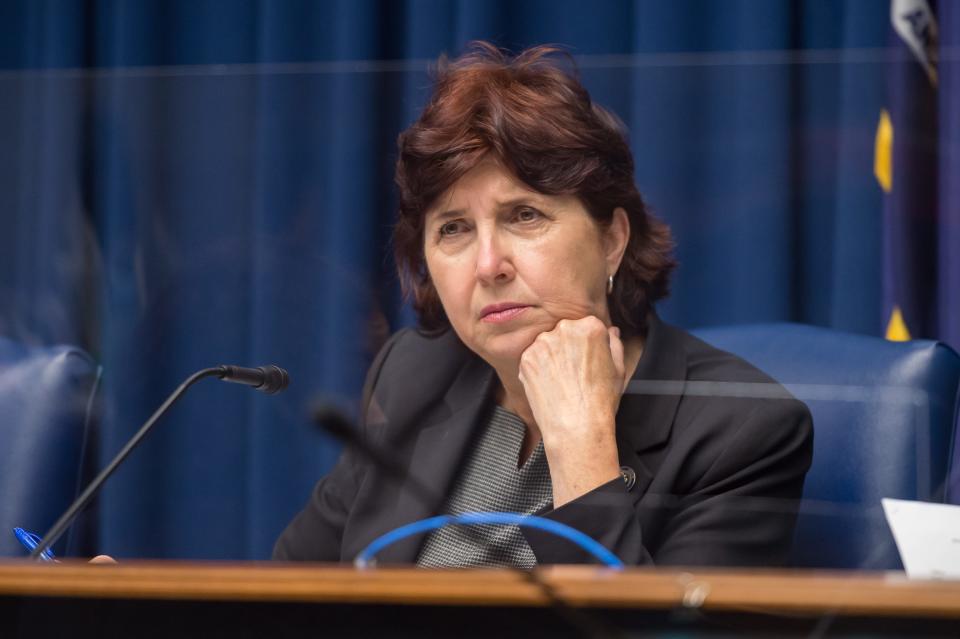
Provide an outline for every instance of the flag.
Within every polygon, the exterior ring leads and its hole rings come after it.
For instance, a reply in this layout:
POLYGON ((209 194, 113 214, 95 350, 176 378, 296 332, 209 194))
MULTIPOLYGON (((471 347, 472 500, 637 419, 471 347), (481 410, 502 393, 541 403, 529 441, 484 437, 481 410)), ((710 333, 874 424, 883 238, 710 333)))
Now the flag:
MULTIPOLYGON (((960 351, 960 2, 944 2, 940 14, 942 31, 941 46, 945 54, 939 71, 940 157, 940 177, 939 282, 939 330, 938 337, 960 351)), ((952 478, 948 487, 947 500, 952 503, 960 503, 960 458, 960 443, 955 440, 952 478)))
MULTIPOLYGON (((940 175, 939 224, 939 266, 938 279, 939 330, 936 336, 960 352, 960 2, 945 2, 939 7, 940 45, 944 55, 940 55, 939 78, 940 175)), ((960 450, 958 450, 958 463, 960 463, 960 450)))
POLYGON ((938 95, 938 26, 933 6, 926 0, 890 0, 890 31, 891 57, 888 73, 887 105, 879 114, 875 146, 874 173, 884 194, 883 295, 883 315, 887 338, 900 341, 918 337, 936 338, 939 326, 938 300, 939 140, 938 95))
MULTIPOLYGON (((905 340, 920 337, 940 340, 960 351, 960 2, 948 1, 937 4, 923 0, 892 0, 890 17, 892 50, 886 107, 879 115, 875 145, 874 172, 884 196, 884 318, 888 340, 905 340)), ((960 504, 960 472, 947 478, 947 501, 960 504)), ((953 468, 960 468, 960 447, 954 446, 953 468)), ((952 402, 945 410, 953 410, 952 402)))

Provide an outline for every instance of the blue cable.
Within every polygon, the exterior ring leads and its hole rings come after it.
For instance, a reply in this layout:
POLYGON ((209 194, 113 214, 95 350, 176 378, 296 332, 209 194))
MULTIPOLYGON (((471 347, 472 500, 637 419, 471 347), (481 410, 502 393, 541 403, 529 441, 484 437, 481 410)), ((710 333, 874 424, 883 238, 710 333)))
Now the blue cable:
POLYGON ((537 516, 502 512, 478 512, 459 515, 441 515, 425 519, 401 526, 376 538, 355 557, 354 564, 357 568, 368 568, 375 563, 375 555, 385 548, 400 540, 410 536, 438 529, 448 525, 476 525, 489 524, 512 525, 541 529, 573 542, 605 565, 619 570, 625 567, 624 562, 603 545, 582 532, 567 525, 537 516))
MULTIPOLYGON (((33 551, 39 544, 42 541, 40 537, 19 527, 13 528, 13 532, 22 545, 24 545, 29 551, 33 551)), ((49 548, 40 553, 40 558, 45 561, 54 561, 54 554, 49 548)))

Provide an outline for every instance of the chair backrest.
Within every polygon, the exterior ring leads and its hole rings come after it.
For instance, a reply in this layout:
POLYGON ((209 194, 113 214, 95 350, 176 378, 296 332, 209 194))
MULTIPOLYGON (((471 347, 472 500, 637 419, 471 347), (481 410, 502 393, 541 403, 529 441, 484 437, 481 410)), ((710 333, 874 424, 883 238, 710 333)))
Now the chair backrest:
POLYGON ((767 324, 706 328, 692 332, 716 347, 740 356, 777 379, 810 408, 814 425, 814 458, 806 480, 791 562, 796 566, 873 569, 893 569, 901 567, 895 543, 883 516, 880 500, 885 497, 940 502, 945 498, 957 421, 960 356, 942 343, 921 340, 899 343, 817 327, 793 324, 767 324))
MULTIPOLYGON (((0 337, 0 556, 22 557, 27 551, 12 534, 12 528, 18 526, 42 536, 77 495, 86 443, 89 437, 100 372, 99 367, 91 357, 79 349, 67 346, 31 347, 0 337)), ((54 547, 62 551, 66 544, 65 538, 54 547)))

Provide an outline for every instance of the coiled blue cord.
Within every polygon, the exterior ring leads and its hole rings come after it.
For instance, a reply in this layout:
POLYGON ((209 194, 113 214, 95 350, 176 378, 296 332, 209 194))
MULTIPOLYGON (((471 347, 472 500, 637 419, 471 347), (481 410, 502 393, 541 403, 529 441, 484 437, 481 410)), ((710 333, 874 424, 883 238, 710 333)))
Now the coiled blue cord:
MULTIPOLYGON (((29 551, 33 551, 41 541, 40 537, 19 527, 14 527, 13 532, 16 537, 29 551)), ((43 551, 39 557, 45 561, 54 561, 54 553, 48 548, 43 551)))
POLYGON ((603 545, 582 532, 564 524, 533 515, 520 515, 515 513, 497 512, 478 512, 459 515, 443 515, 432 517, 401 526, 375 539, 356 556, 353 564, 358 568, 368 568, 375 564, 375 555, 387 547, 400 540, 410 536, 438 529, 448 525, 480 525, 484 524, 509 525, 541 529, 573 542, 605 565, 619 570, 625 567, 624 562, 603 545))

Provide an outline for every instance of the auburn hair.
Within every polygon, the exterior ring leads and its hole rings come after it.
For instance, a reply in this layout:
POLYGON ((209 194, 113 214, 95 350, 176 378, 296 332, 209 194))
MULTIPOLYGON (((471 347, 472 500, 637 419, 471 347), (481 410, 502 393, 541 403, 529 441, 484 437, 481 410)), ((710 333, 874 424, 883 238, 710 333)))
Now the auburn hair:
POLYGON ((395 257, 404 293, 411 298, 422 328, 433 332, 450 326, 427 269, 424 252, 424 222, 428 210, 458 179, 490 155, 530 188, 546 195, 571 195, 577 197, 600 228, 607 229, 618 206, 626 211, 630 225, 630 238, 609 299, 610 318, 626 337, 646 333, 646 316, 653 303, 669 294, 669 277, 675 265, 670 227, 650 214, 634 182, 634 163, 623 125, 614 115, 594 103, 576 77, 571 58, 557 46, 537 46, 514 57, 487 42, 474 42, 466 54, 451 61, 441 56, 437 66, 434 91, 418 120, 399 135, 395 178, 399 191, 399 214, 394 230, 395 257))

